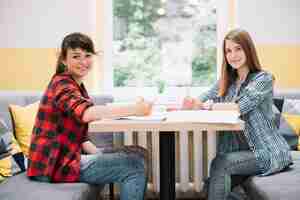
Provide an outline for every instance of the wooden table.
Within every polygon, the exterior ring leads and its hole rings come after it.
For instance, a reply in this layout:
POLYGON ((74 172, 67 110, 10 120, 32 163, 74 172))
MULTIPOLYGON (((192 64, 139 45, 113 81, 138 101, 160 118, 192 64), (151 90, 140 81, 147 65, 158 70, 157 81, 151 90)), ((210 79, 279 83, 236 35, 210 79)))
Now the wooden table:
POLYGON ((243 130, 244 126, 244 122, 240 120, 232 121, 228 120, 233 113, 224 111, 175 111, 173 112, 165 113, 167 119, 162 121, 156 120, 116 120, 111 120, 107 119, 89 123, 89 132, 103 132, 150 131, 155 131, 160 133, 159 137, 160 157, 160 200, 174 200, 176 195, 175 190, 175 133, 177 131, 187 130, 196 132, 199 131, 221 131, 230 130, 235 131, 243 130))

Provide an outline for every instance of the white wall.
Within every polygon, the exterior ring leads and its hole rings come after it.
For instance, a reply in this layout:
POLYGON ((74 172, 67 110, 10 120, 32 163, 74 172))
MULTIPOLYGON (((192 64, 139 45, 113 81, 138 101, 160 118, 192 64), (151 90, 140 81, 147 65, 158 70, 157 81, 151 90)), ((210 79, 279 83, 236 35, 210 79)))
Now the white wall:
POLYGON ((62 39, 67 33, 74 32, 83 32, 91 36, 96 34, 96 0, 0 0, 0 48, 58 48, 62 39))
POLYGON ((236 0, 236 25, 250 32, 256 42, 260 43, 269 44, 300 44, 300 1, 298 0, 236 0))
MULTIPOLYGON (((217 47, 222 47, 223 40, 225 36, 230 29, 229 14, 230 16, 229 10, 230 12, 230 5, 228 0, 222 1, 218 0, 220 1, 216 1, 217 11, 217 47)), ((217 48, 217 78, 218 76, 218 79, 221 74, 222 54, 223 54, 222 49, 223 48, 217 48)))

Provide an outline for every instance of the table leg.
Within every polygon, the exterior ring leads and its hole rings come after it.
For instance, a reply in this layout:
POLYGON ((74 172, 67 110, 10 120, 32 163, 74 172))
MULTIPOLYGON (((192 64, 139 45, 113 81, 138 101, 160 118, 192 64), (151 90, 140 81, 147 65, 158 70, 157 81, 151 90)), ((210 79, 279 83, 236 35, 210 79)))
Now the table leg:
POLYGON ((159 142, 160 146, 160 200, 175 200, 176 193, 175 188, 176 190, 175 171, 175 133, 173 132, 160 132, 160 138, 159 142))

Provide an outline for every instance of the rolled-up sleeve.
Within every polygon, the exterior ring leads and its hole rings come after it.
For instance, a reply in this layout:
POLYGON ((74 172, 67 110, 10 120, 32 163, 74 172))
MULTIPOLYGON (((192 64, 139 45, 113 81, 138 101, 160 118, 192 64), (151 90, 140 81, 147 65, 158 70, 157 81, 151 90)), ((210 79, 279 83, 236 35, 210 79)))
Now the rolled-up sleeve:
POLYGON ((68 81, 64 80, 59 86, 57 86, 55 94, 55 101, 54 101, 57 107, 63 112, 70 114, 77 120, 82 123, 84 123, 83 122, 82 118, 85 111, 88 107, 93 106, 93 104, 91 100, 82 96, 79 89, 76 85, 70 81, 68 81))
POLYGON ((198 99, 203 102, 207 101, 208 100, 213 100, 215 103, 216 99, 218 99, 219 95, 218 97, 219 85, 217 81, 210 89, 199 96, 198 99))
POLYGON ((261 72, 248 84, 236 100, 236 103, 238 103, 241 115, 242 115, 246 114, 254 109, 265 100, 265 98, 271 95, 272 97, 273 89, 273 82, 272 75, 265 72, 261 72))

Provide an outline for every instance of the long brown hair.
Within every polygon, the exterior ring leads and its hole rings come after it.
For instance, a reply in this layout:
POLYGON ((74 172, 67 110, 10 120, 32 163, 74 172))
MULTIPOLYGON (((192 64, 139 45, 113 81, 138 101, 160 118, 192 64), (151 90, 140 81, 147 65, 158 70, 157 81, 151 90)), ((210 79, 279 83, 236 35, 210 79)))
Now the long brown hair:
POLYGON ((230 40, 240 45, 245 53, 246 57, 246 64, 249 68, 250 72, 249 73, 260 71, 262 70, 257 54, 254 43, 251 38, 248 32, 244 30, 240 29, 235 29, 231 31, 225 36, 225 37, 223 41, 223 59, 221 73, 221 78, 219 84, 219 89, 218 93, 220 97, 226 95, 228 89, 231 84, 236 80, 237 76, 237 70, 233 68, 232 67, 228 62, 226 58, 225 45, 226 40, 230 40))
POLYGON ((63 42, 62 41, 60 52, 57 60, 56 67, 56 74, 62 73, 66 70, 66 66, 63 64, 63 60, 65 60, 67 55, 67 50, 70 49, 74 49, 79 48, 93 54, 96 54, 93 42, 90 37, 86 35, 81 33, 75 32, 76 33, 72 33, 64 37, 63 42))

